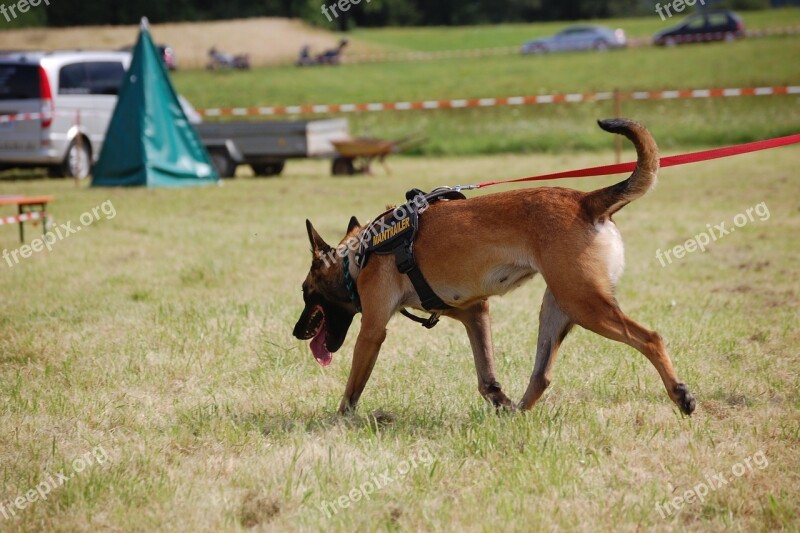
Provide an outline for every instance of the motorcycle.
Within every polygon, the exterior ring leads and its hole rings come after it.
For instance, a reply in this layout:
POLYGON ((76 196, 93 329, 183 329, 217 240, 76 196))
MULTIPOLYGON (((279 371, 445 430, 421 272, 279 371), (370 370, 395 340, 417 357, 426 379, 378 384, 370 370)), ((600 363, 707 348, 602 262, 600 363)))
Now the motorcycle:
POLYGON ((206 69, 210 70, 223 69, 235 69, 246 70, 250 69, 250 63, 249 54, 245 54, 233 55, 220 52, 214 47, 208 50, 209 62, 206 66, 206 69))
POLYGON ((296 64, 298 66, 335 65, 341 64, 341 56, 348 43, 348 39, 342 39, 336 48, 329 49, 315 56, 311 55, 309 46, 304 46, 300 51, 296 64))

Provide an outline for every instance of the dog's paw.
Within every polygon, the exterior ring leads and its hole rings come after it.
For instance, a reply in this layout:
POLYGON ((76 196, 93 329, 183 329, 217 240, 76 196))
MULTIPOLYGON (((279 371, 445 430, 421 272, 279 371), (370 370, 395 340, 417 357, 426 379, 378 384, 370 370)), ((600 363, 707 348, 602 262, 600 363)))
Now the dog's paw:
POLYGON ((510 404, 505 405, 495 406, 495 411, 498 416, 502 416, 506 415, 510 416, 517 413, 518 409, 516 404, 512 402, 508 403, 510 404))
POLYGON ((696 401, 694 396, 689 392, 687 386, 682 383, 676 386, 675 391, 676 402, 683 413, 690 416, 694 411, 696 407, 696 401))
POLYGON ((356 408, 355 404, 351 404, 350 402, 343 400, 340 404, 338 409, 337 414, 344 417, 352 416, 356 415, 356 408))
POLYGON ((516 411, 516 404, 509 399, 503 392, 497 391, 488 395, 491 402, 494 406, 498 414, 503 413, 510 413, 516 411))
POLYGON ((492 403, 497 410, 514 410, 515 406, 512 401, 508 398, 502 390, 500 383, 495 381, 484 388, 482 388, 481 393, 485 399, 492 403))

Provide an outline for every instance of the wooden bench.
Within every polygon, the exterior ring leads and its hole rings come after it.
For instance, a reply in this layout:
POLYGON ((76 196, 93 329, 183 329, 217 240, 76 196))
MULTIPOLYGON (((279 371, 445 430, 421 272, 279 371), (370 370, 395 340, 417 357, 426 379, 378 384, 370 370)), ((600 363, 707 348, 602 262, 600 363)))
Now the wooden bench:
POLYGON ((0 225, 15 223, 19 224, 20 241, 24 243, 24 222, 29 221, 42 221, 43 235, 47 233, 47 227, 48 215, 46 211, 47 204, 53 200, 54 196, 4 196, 0 195, 0 206, 11 205, 16 205, 19 213, 15 216, 0 216, 0 225))

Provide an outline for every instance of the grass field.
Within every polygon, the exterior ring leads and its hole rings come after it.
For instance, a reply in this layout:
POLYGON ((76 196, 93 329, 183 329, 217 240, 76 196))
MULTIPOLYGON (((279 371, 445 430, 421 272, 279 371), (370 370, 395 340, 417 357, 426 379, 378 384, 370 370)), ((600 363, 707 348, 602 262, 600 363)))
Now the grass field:
MULTIPOLYGON (((627 91, 669 89, 782 85, 800 83, 796 57, 800 56, 800 36, 745 40, 737 43, 678 47, 674 49, 640 48, 610 53, 582 53, 529 57, 513 56, 416 62, 346 65, 331 69, 299 69, 287 66, 238 73, 178 72, 174 77, 176 88, 198 107, 225 107, 468 98, 620 90, 627 91)), ((427 155, 457 155, 600 149, 608 147, 608 136, 599 131, 584 135, 585 123, 614 113, 611 102, 480 109, 349 114, 353 133, 396 139, 414 131, 426 134, 428 140, 413 153, 427 155)), ((800 96, 789 96, 686 101, 624 102, 622 114, 636 117, 655 128, 664 147, 671 148, 704 145, 722 145, 793 133, 800 130, 800 96)))
POLYGON ((525 56, 518 55, 492 58, 473 58, 391 63, 343 65, 335 68, 299 68, 292 66, 257 69, 247 72, 209 72, 202 70, 173 73, 175 87, 197 107, 335 103, 502 96, 559 92, 603 91, 617 88, 624 90, 782 84, 798 82, 796 57, 800 52, 800 36, 744 40, 738 42, 683 46, 670 49, 651 47, 603 53, 578 53, 525 56))
MULTIPOLYGON (((359 40, 379 45, 387 51, 431 51, 518 46, 529 40, 554 34, 573 23, 565 22, 553 22, 549 23, 509 24, 486 26, 359 29, 352 33, 359 40)), ((651 36, 658 31, 677 24, 683 17, 674 17, 663 22, 653 10, 653 16, 617 19, 607 19, 587 22, 614 28, 622 28, 628 37, 642 38, 651 36)), ((800 10, 791 8, 761 11, 740 12, 746 28, 752 30, 783 28, 800 25, 800 10)))
MULTIPOLYGON (((302 307, 299 289, 310 260, 303 219, 310 217, 329 241, 341 235, 351 213, 368 220, 414 185, 422 188, 599 164, 610 160, 611 153, 445 158, 397 158, 392 176, 332 180, 323 161, 291 163, 282 179, 240 179, 215 188, 157 191, 86 189, 56 180, 1 181, 0 193, 56 193, 52 209, 58 224, 74 223, 95 206, 114 205, 102 219, 12 267, 0 262, 0 425, 1 503, 7 511, 14 499, 62 472, 70 479, 0 523, 2 531, 113 531, 360 530, 674 530, 792 531, 800 528, 798 485, 800 433, 798 375, 800 210, 796 169, 800 148, 783 149, 663 171, 659 187, 615 216, 627 243, 627 270, 617 294, 624 310, 665 336, 678 372, 699 399, 694 417, 682 418, 668 399, 653 367, 635 351, 579 329, 566 339, 550 390, 530 414, 498 417, 479 397, 466 335, 450 321, 429 332, 399 317, 391 322, 389 336, 355 418, 334 416, 346 380, 358 319, 331 367, 323 370, 290 331, 302 307), (654 255, 679 243, 762 202, 770 211, 708 247, 662 268, 654 255), (675 511, 664 511, 664 503, 721 474, 728 482, 675 511), (374 479, 382 487, 363 499, 358 488, 374 479)), ((515 401, 520 398, 532 369, 542 282, 539 278, 492 305, 499 380, 515 401)), ((13 226, 0 230, 0 248, 18 248, 13 226)), ((591 189, 612 182, 611 178, 560 183, 591 189)))

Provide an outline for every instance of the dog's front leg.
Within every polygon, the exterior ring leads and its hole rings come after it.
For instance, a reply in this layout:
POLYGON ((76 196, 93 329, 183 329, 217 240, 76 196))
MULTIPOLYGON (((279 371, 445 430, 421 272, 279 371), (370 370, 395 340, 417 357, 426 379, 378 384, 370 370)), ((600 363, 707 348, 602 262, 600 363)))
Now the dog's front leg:
POLYGON ((370 303, 365 301, 361 327, 354 349, 351 369, 344 395, 339 408, 339 414, 354 410, 374 367, 382 344, 386 336, 386 329, 391 313, 383 309, 377 311, 370 307, 370 303))
POLYGON ((479 390, 482 396, 497 408, 514 408, 513 404, 503 392, 495 376, 491 330, 491 324, 488 300, 483 300, 468 308, 452 311, 447 315, 460 321, 464 324, 470 341, 477 373, 479 390))

